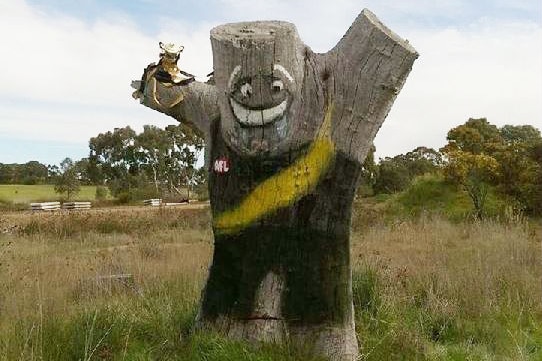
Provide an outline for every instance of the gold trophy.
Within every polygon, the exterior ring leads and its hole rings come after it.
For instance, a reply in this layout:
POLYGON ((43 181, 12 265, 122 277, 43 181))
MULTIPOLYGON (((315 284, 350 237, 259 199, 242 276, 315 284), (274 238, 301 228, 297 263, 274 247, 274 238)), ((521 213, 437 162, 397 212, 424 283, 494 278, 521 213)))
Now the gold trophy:
POLYGON ((179 69, 177 63, 184 48, 182 45, 178 46, 172 43, 165 44, 160 41, 159 45, 161 49, 159 64, 151 63, 145 70, 141 80, 137 81, 133 81, 131 85, 135 90, 132 95, 133 98, 138 99, 142 102, 145 96, 148 95, 158 104, 163 107, 170 108, 178 104, 183 100, 184 96, 182 91, 174 92, 171 98, 159 99, 157 92, 158 83, 163 86, 170 88, 174 86, 181 86, 186 85, 195 80, 195 76, 179 69))
POLYGON ((194 75, 185 72, 179 69, 177 63, 180 57, 180 53, 184 50, 184 46, 171 43, 167 43, 167 44, 160 42, 159 45, 161 49, 160 55, 160 59, 158 63, 158 68, 155 74, 155 78, 164 85, 185 85, 195 80, 194 75))

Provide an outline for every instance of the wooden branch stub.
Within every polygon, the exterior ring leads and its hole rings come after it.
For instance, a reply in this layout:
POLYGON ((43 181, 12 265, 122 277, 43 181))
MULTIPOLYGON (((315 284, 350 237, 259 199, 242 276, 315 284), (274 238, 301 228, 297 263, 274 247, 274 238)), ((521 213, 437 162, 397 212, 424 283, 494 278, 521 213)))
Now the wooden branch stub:
POLYGON ((339 43, 324 56, 324 67, 330 75, 327 79, 326 85, 336 109, 333 120, 333 138, 339 150, 343 152, 350 158, 362 163, 378 130, 382 124, 407 77, 418 54, 411 45, 381 23, 373 13, 365 9, 357 18, 339 43))

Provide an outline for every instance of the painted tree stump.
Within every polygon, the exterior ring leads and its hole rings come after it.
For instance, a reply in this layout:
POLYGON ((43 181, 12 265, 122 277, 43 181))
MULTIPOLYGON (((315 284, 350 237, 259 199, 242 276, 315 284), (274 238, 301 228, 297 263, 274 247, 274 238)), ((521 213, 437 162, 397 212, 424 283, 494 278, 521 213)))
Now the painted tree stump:
POLYGON ((268 342, 296 341, 333 360, 355 360, 359 352, 354 325, 349 244, 352 203, 360 176, 361 165, 379 129, 418 55, 412 47, 386 27, 369 10, 363 10, 340 42, 327 54, 315 54, 300 39, 293 24, 276 21, 261 21, 221 25, 211 31, 215 80, 211 83, 193 82, 179 86, 158 82, 154 76, 159 67, 151 64, 146 70, 135 94, 144 105, 191 124, 205 135, 215 249, 197 321, 200 327, 215 329, 231 337, 268 342))

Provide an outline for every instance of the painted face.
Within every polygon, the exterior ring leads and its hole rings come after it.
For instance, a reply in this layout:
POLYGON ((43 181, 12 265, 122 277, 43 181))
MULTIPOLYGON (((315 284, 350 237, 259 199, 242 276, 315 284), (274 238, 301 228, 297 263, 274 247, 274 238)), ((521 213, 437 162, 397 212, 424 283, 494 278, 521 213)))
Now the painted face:
POLYGON ((273 65, 273 73, 268 75, 262 74, 251 77, 245 77, 241 76, 241 66, 236 66, 230 76, 228 87, 230 90, 230 102, 231 108, 236 120, 241 126, 248 127, 264 127, 276 123, 275 127, 284 137, 287 126, 287 111, 292 99, 292 97, 289 91, 294 82, 293 78, 285 68, 278 64, 273 65))
POLYGON ((319 92, 302 93, 310 90, 316 82, 307 83, 316 72, 307 71, 309 50, 301 43, 294 25, 288 23, 259 21, 255 22, 228 24, 216 28, 211 31, 215 83, 218 89, 218 101, 220 109, 222 136, 226 143, 239 154, 250 156, 273 157, 302 147, 314 139, 316 128, 307 119, 321 119, 321 114, 312 114, 314 109, 320 109, 312 104, 322 98, 314 95, 319 92))
POLYGON ((249 75, 244 74, 240 65, 235 66, 228 79, 227 90, 228 104, 233 120, 233 127, 237 146, 250 154, 270 152, 287 138, 290 127, 288 114, 293 102, 296 86, 294 78, 285 67, 279 64, 274 64, 271 71, 260 71, 255 74, 249 75))

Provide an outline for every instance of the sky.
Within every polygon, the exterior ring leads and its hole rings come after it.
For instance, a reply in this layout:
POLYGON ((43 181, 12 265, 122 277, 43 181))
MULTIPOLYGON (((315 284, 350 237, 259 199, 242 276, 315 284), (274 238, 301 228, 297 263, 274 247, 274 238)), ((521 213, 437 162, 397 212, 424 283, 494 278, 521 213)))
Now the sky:
POLYGON ((474 117, 484 117, 497 126, 508 124, 530 124, 542 130, 542 1, 538 0, 333 0, 158 0, 0 0, 0 84, 0 163, 23 163, 34 159, 47 164, 57 164, 66 157, 77 159, 88 156, 88 138, 127 124, 140 132, 146 123, 162 127, 176 123, 174 119, 144 107, 131 98, 131 80, 140 79, 144 66, 158 60, 158 41, 179 43, 185 46, 179 65, 181 69, 197 75, 201 81, 212 71, 212 56, 209 35, 210 29, 222 23, 256 20, 286 20, 295 24, 303 41, 316 52, 326 52, 337 43, 363 8, 369 8, 390 28, 411 43, 420 54, 406 83, 375 140, 378 158, 407 152, 421 145, 440 149, 445 143, 448 130, 474 117))

